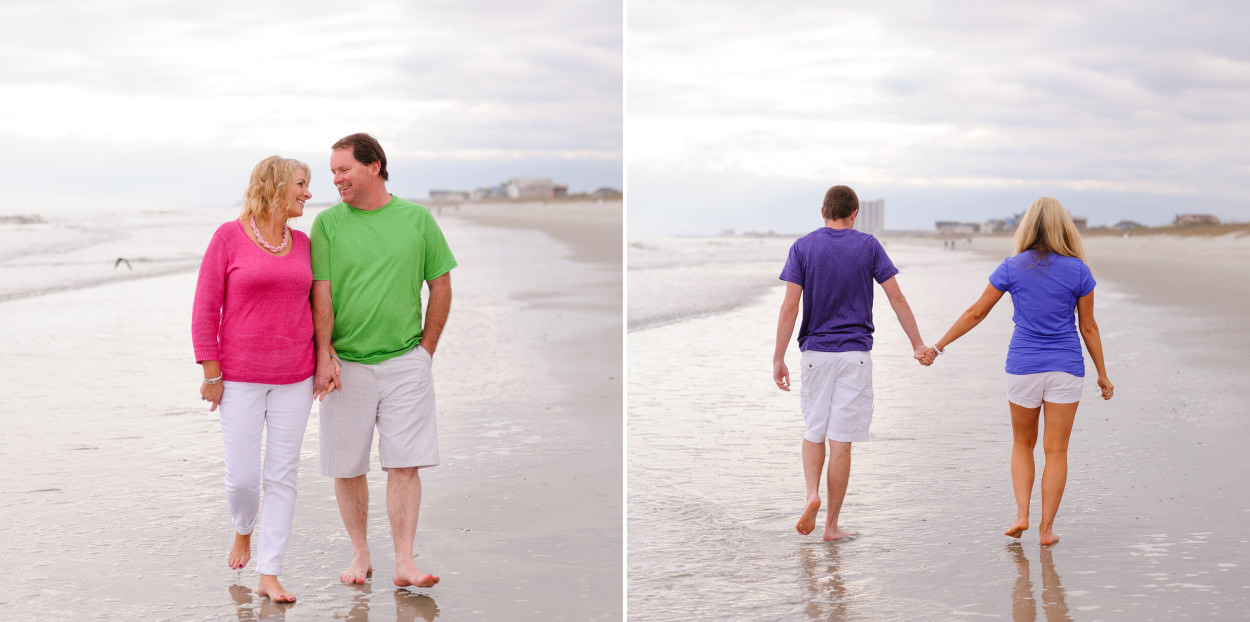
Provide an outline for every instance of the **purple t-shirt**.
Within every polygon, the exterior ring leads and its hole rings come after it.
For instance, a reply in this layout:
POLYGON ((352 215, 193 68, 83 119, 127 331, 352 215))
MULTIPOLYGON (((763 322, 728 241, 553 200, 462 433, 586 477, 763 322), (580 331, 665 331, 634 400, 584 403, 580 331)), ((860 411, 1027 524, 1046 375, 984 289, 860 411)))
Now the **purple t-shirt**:
POLYGON ((1061 371, 1084 377, 1084 358, 1075 321, 1075 310, 1078 299, 1092 292, 1096 283, 1088 266, 1078 258, 1052 254, 1039 261, 1037 253, 1030 250, 1005 259, 988 278, 994 289, 1011 294, 1014 308, 1013 320, 1015 325, 1007 356, 1006 372, 1010 374, 1027 374, 1061 371))
POLYGON ((803 317, 798 336, 799 349, 829 352, 870 351, 872 347, 872 332, 873 282, 882 283, 896 275, 898 271, 876 238, 858 230, 823 227, 800 238, 792 245, 780 279, 802 286, 803 317))

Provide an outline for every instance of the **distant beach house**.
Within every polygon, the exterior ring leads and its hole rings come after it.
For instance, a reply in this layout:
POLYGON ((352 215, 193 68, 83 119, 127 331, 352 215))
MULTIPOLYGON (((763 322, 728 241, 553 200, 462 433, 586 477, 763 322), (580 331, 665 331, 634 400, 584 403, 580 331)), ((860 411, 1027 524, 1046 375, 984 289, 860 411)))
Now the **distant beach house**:
POLYGON ((964 223, 953 221, 936 221, 935 226, 938 233, 964 235, 979 233, 982 226, 978 223, 964 223))
POLYGON ((503 192, 508 198, 517 199, 539 199, 568 197, 568 186, 564 184, 556 184, 549 178, 514 177, 503 185, 503 192))
POLYGON ((1210 214, 1178 214, 1173 221, 1173 226, 1206 225, 1217 225, 1221 224, 1219 218, 1210 214))

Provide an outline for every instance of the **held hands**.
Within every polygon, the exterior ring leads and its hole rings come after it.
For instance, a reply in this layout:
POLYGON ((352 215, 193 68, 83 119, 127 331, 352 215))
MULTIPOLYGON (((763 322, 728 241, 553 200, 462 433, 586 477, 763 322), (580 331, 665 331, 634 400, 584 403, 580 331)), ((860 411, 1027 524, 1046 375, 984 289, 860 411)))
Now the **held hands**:
POLYGON ((315 375, 314 399, 320 401, 325 395, 342 388, 340 377, 341 366, 336 355, 330 355, 318 358, 315 375))
POLYGON ((914 349, 914 357, 922 366, 930 366, 936 360, 938 353, 935 347, 926 345, 914 349))

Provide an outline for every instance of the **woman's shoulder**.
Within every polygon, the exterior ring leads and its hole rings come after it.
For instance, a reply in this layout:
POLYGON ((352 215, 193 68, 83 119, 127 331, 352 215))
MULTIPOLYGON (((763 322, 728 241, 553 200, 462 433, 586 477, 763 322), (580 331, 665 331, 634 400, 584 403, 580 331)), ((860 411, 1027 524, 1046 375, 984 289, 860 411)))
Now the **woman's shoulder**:
POLYGON ((223 223, 215 230, 213 237, 213 242, 220 243, 228 243, 233 242, 239 236, 247 237, 243 230, 241 224, 238 220, 231 220, 223 223))

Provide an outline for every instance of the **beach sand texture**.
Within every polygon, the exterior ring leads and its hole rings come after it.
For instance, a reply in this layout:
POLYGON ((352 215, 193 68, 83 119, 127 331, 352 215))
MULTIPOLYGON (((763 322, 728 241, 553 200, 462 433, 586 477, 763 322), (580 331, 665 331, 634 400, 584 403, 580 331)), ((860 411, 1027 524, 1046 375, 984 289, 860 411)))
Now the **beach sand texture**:
MULTIPOLYGON (((877 295, 874 358, 876 406, 871 442, 856 445, 841 526, 864 534, 849 542, 829 544, 793 533, 803 503, 798 390, 782 394, 771 383, 770 362, 781 286, 771 284, 764 295, 731 310, 648 326, 633 324, 635 281, 682 275, 691 268, 629 270, 631 318, 628 340, 628 609, 631 620, 811 619, 896 620, 998 619, 1111 620, 1238 619, 1250 604, 1250 538, 1240 526, 1250 513, 1244 442, 1250 435, 1245 405, 1250 397, 1250 366, 1243 346, 1250 324, 1238 306, 1247 302, 1248 239, 1087 239, 1092 268, 1099 279, 1096 308, 1116 397, 1105 403, 1088 377, 1070 448, 1068 483, 1056 527, 1063 540, 1053 548, 1038 547, 1039 490, 1034 488, 1032 529, 1019 541, 1001 535, 1015 515, 1009 477, 1010 432, 1002 367, 1011 330, 1011 300, 1005 297, 980 327, 951 346, 932 368, 918 367, 884 297, 877 295)), ((902 271, 899 279, 927 340, 933 341, 978 297, 995 265, 1010 252, 1010 241, 979 238, 952 251, 933 239, 886 239, 887 248, 902 271)), ((775 259, 749 282, 779 274, 788 242, 780 241, 775 259)), ((759 240, 719 240, 749 248, 717 257, 750 256, 759 240)), ((786 361, 797 374, 799 354, 792 344, 786 361)), ((665 245, 631 241, 631 252, 665 245)))
MULTIPOLYGON (((283 582, 300 600, 289 607, 257 597, 254 561, 243 573, 227 569, 225 559, 232 535, 223 489, 223 453, 218 419, 200 402, 188 329, 197 260, 217 224, 234 216, 234 209, 129 216, 90 223, 32 225, 36 233, 5 229, 5 239, 63 243, 54 253, 12 252, 0 259, 0 379, 0 462, 0 517, 7 535, 0 547, 0 609, 5 619, 213 620, 242 619, 328 620, 616 620, 622 617, 621 222, 619 205, 571 206, 533 212, 513 227, 484 226, 467 214, 444 213, 439 219, 461 266, 453 272, 454 307, 435 360, 442 466, 423 472, 424 498, 416 544, 418 565, 443 577, 434 589, 395 589, 391 584, 392 555, 382 476, 374 458, 369 533, 376 573, 365 587, 345 587, 336 580, 351 554, 333 497, 332 482, 318 475, 316 406, 301 451, 300 494, 283 582), (586 206, 584 235, 619 252, 587 255, 564 243, 577 229, 565 217, 586 206), (168 274, 113 273, 116 256, 148 258, 133 263, 133 273, 171 266, 168 274)), ((298 226, 311 226, 312 209, 298 226)))

